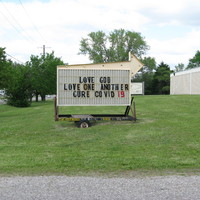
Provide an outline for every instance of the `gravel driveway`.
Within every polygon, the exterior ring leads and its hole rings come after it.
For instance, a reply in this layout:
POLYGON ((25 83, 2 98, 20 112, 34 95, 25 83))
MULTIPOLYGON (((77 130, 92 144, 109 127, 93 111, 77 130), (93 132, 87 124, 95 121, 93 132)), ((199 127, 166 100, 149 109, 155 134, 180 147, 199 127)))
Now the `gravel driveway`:
POLYGON ((113 178, 91 177, 78 177, 56 176, 40 176, 38 177, 0 177, 0 200, 49 200, 62 200, 66 199, 85 200, 93 200, 97 199, 108 200, 128 200, 126 199, 135 200, 133 199, 142 200, 161 200, 165 199, 172 200, 200 200, 200 176, 162 176, 156 177, 134 178, 113 178))

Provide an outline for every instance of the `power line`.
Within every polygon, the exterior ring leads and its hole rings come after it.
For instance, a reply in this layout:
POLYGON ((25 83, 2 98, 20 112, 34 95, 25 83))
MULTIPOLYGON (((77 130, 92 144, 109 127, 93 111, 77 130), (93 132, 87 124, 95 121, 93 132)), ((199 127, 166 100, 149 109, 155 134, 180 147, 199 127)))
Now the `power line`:
MULTIPOLYGON (((3 2, 4 1, 0 0, 1 2, 1 3, 11 17, 12 19, 24 33, 25 34, 27 35, 24 35, 26 38, 28 40, 34 43, 35 43, 35 40, 30 37, 30 35, 28 35, 24 29, 18 22, 6 6, 3 2)), ((21 34, 22 34, 21 32, 9 19, 2 11, 1 13, 4 17, 9 23, 9 25, 10 23, 12 27, 13 26, 15 30, 21 34)))
POLYGON ((10 25, 14 27, 15 30, 21 34, 20 30, 14 25, 10 22, 9 18, 2 12, 1 11, 0 9, 0 11, 3 16, 9 23, 10 25))
POLYGON ((22 0, 19 0, 20 3, 25 12, 33 26, 36 31, 40 36, 42 40, 46 43, 46 41, 42 35, 37 27, 34 23, 27 11, 24 6, 22 2, 20 1, 22 0))
POLYGON ((25 63, 17 59, 11 55, 7 53, 5 54, 10 57, 16 61, 22 64, 23 64, 25 63))
MULTIPOLYGON (((9 10, 2 0, 0 0, 1 6, 5 7, 4 8, 10 16, 11 17, 9 17, 3 13, 1 9, 0 8, 0 12, 3 16, 14 29, 20 34, 22 34, 22 32, 20 31, 22 31, 27 35, 23 35, 24 38, 30 41, 35 43, 35 41, 31 36, 27 34, 23 27, 19 24, 17 20, 9 10)), ((33 22, 28 14, 28 13, 23 5, 23 3, 19 0, 19 1, 25 12, 32 24, 35 30, 40 36, 42 40, 46 42, 44 38, 37 27, 36 26, 33 22)), ((18 62, 23 64, 25 63, 17 59, 13 56, 7 53, 6 54, 6 55, 18 62)), ((43 48, 43 55, 45 55, 46 48, 50 48, 51 47, 47 47, 44 45, 41 47, 39 48, 43 48)))

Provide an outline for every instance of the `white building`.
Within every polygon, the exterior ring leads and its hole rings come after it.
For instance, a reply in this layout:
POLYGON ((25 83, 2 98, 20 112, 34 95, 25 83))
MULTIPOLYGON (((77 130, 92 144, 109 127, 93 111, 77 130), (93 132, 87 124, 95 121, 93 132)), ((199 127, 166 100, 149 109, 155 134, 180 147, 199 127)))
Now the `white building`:
POLYGON ((200 67, 196 68, 195 68, 188 70, 180 72, 177 72, 170 75, 170 93, 171 95, 176 94, 200 94, 200 67))
POLYGON ((5 95, 5 91, 4 90, 0 90, 0 96, 4 96, 5 95))

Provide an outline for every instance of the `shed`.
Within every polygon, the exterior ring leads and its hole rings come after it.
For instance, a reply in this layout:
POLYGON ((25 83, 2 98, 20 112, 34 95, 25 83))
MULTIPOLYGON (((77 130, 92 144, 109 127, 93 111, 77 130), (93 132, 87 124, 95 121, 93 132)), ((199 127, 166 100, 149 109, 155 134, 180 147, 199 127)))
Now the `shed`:
POLYGON ((195 94, 200 94, 200 67, 196 68, 194 68, 192 69, 179 72, 173 73, 170 76, 170 93, 171 95, 182 94, 191 94, 197 95, 195 94))

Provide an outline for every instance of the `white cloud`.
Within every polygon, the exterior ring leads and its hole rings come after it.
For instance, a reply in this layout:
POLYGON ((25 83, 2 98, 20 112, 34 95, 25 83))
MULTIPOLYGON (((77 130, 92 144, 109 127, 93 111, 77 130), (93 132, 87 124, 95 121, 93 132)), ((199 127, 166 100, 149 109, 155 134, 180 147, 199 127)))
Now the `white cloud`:
POLYGON ((0 24, 1 28, 0 33, 1 46, 7 47, 8 53, 24 61, 28 60, 31 54, 37 54, 42 53, 42 49, 38 49, 44 44, 51 48, 46 50, 48 53, 54 50, 56 55, 63 58, 65 62, 72 64, 89 62, 86 56, 77 55, 79 48, 79 43, 82 37, 86 37, 89 32, 101 30, 107 33, 116 29, 123 28, 129 30, 140 32, 145 36, 147 41, 151 48, 148 54, 156 58, 157 62, 162 61, 174 65, 181 62, 185 63, 193 56, 200 45, 199 40, 200 32, 199 28, 200 24, 199 15, 200 1, 196 0, 170 0, 166 1, 156 0, 142 0, 138 1, 128 0, 119 1, 109 0, 99 0, 95 1, 87 0, 52 0, 48 2, 36 1, 23 2, 26 13, 20 3, 0 3, 0 24), (178 31, 176 33, 169 30, 173 27, 179 28, 185 32, 178 31), (38 30, 36 30, 30 19, 31 18, 38 30), (16 24, 15 20, 19 23, 23 30, 16 24), (9 14, 7 10, 12 13, 13 17, 9 14), (169 34, 164 33, 168 29, 169 34), (159 30, 159 34, 156 34, 156 30, 159 30))
POLYGON ((200 39, 199 41, 200 34, 200 30, 192 30, 192 31, 188 33, 184 36, 183 37, 175 38, 167 40, 158 40, 154 39, 150 40, 149 41, 151 47, 151 51, 149 53, 153 58, 154 56, 152 55, 157 55, 156 59, 158 63, 159 62, 164 61, 164 62, 168 62, 172 67, 178 64, 178 63, 182 63, 186 65, 188 64, 189 59, 193 57, 197 50, 199 50, 200 44, 200 39))

